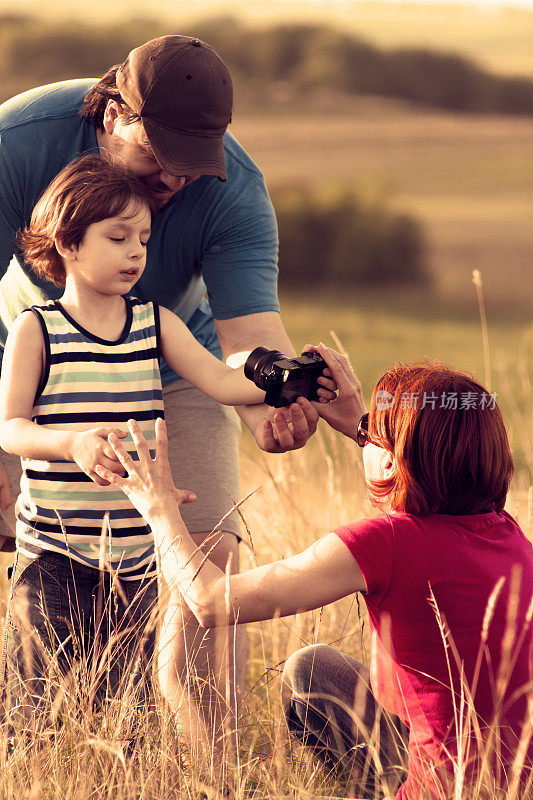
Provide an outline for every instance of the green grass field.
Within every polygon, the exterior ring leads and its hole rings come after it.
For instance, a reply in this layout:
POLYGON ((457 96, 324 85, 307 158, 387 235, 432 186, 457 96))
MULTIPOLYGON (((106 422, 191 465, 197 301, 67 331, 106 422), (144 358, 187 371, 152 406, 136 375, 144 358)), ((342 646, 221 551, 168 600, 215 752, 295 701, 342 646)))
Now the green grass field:
MULTIPOLYGON (((471 313, 454 314, 437 301, 422 294, 390 292, 358 294, 354 292, 343 296, 314 296, 307 286, 303 296, 281 294, 282 314, 292 339, 297 347, 311 341, 321 340, 334 346, 330 331, 334 331, 349 354, 353 364, 369 394, 379 376, 397 360, 437 359, 452 364, 458 369, 470 369, 481 382, 485 381, 482 339, 474 285, 471 285, 471 313)), ((512 369, 520 359, 519 348, 521 340, 529 334, 533 337, 533 330, 526 317, 509 319, 500 315, 489 318, 489 333, 493 362, 493 382, 497 382, 498 370, 504 363, 512 369)))

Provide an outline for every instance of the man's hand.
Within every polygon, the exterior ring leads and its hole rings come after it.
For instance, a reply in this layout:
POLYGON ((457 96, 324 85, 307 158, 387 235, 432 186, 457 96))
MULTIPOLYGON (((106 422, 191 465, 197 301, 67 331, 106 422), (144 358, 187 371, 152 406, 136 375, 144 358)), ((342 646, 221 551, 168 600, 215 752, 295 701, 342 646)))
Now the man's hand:
MULTIPOLYGON (((313 405, 318 414, 322 418, 332 427, 350 438, 355 439, 358 422, 366 410, 360 382, 353 372, 347 358, 334 350, 326 347, 322 342, 316 347, 307 344, 304 350, 318 352, 326 362, 328 366, 329 377, 334 380, 338 388, 338 396, 329 402, 321 403, 314 402, 313 405)), ((318 382, 326 385, 327 378, 318 378, 318 382)))
POLYGON ((316 431, 319 415, 311 403, 304 398, 298 398, 298 402, 282 409, 270 408, 267 413, 267 417, 257 424, 254 433, 257 444, 263 451, 271 453, 280 453, 301 448, 316 431))
POLYGON ((109 481, 104 479, 97 474, 96 469, 97 465, 105 467, 110 471, 119 475, 124 475, 124 470, 117 457, 112 447, 108 442, 108 435, 114 433, 118 439, 127 437, 127 432, 113 428, 97 428, 73 434, 70 449, 70 456, 87 475, 96 483, 102 486, 109 486, 109 481))

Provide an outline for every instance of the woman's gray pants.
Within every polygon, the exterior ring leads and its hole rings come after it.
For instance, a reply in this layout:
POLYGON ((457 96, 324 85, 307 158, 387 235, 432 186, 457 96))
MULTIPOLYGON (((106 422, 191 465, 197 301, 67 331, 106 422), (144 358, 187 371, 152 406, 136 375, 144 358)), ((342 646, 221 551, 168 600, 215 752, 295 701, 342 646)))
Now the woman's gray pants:
POLYGON ((338 767, 344 772, 349 782, 355 785, 360 796, 378 798, 384 788, 393 795, 406 776, 408 729, 399 718, 386 712, 376 701, 370 688, 368 669, 356 660, 326 645, 315 645, 298 650, 287 661, 283 672, 282 697, 284 712, 290 733, 303 744, 311 748, 318 757, 329 765, 338 767))

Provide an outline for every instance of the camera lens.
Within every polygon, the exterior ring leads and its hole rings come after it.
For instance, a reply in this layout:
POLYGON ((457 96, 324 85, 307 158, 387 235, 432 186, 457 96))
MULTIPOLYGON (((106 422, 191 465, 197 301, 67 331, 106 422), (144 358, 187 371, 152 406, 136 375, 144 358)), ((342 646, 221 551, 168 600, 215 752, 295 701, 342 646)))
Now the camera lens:
POLYGON ((270 350, 264 347, 256 347, 250 354, 245 362, 244 371, 245 376, 252 381, 261 389, 266 391, 268 378, 274 361, 286 358, 280 351, 274 350, 270 350))

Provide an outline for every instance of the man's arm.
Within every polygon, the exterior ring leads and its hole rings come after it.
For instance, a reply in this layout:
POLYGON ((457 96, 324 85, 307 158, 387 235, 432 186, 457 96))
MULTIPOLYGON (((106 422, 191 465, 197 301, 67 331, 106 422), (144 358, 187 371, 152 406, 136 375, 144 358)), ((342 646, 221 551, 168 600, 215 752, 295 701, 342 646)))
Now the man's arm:
MULTIPOLYGON (((236 317, 225 320, 215 320, 218 335, 224 358, 231 367, 243 365, 249 352, 258 346, 279 350, 289 356, 295 355, 295 351, 285 330, 279 312, 270 311, 236 317)), ((258 446, 267 452, 282 452, 302 447, 316 430, 319 415, 309 402, 300 404, 294 404, 285 412, 276 412, 273 421, 267 420, 268 407, 264 405, 240 406, 235 408, 243 421, 255 436, 258 446)))
MULTIPOLYGON (((278 240, 275 213, 262 176, 236 141, 228 132, 225 139, 228 181, 223 188, 215 186, 216 202, 211 213, 207 215, 203 233, 202 272, 224 357, 230 366, 237 366, 245 360, 244 352, 263 346, 293 355, 294 350, 281 322, 277 293, 277 268, 278 240)), ((289 423, 281 411, 273 416, 273 424, 266 418, 267 408, 263 406, 238 408, 241 418, 254 434, 259 447, 268 452, 281 452, 303 446, 317 426, 318 415, 309 402, 301 407, 295 404, 293 410, 287 413, 289 423)))

